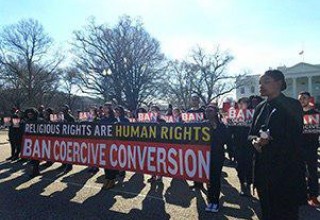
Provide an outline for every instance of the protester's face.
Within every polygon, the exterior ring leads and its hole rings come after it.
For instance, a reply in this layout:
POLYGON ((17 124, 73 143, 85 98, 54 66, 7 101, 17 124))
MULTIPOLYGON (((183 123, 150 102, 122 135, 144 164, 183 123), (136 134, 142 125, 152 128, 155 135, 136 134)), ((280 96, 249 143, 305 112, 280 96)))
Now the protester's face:
POLYGON ((174 117, 179 117, 181 113, 179 109, 174 109, 172 113, 174 117))
POLYGON ((115 117, 120 117, 121 115, 120 111, 121 110, 117 109, 115 111, 115 117))
POLYGON ((248 107, 248 106, 247 102, 241 101, 242 102, 238 103, 238 108, 242 110, 249 108, 248 107))
POLYGON ((262 75, 259 82, 260 86, 260 93, 262 96, 266 96, 268 97, 278 93, 281 91, 281 87, 282 83, 280 80, 277 81, 272 78, 272 77, 266 75, 262 75))
POLYGON ((109 114, 109 110, 111 107, 111 105, 105 105, 103 108, 103 112, 106 116, 107 115, 109 114))
POLYGON ((191 97, 191 103, 190 101, 191 107, 199 107, 200 103, 199 97, 195 96, 193 97, 191 97))
POLYGON ((218 113, 217 113, 215 108, 211 107, 207 107, 205 110, 205 114, 208 119, 211 120, 215 120, 218 113))
POLYGON ((159 113, 159 110, 155 107, 151 107, 151 112, 153 113, 157 113, 155 114, 159 113))
POLYGON ((33 119, 34 118, 34 114, 32 112, 28 112, 27 115, 27 116, 29 119, 33 119))
POLYGON ((90 109, 90 115, 94 117, 97 116, 96 111, 95 109, 90 109))
POLYGON ((310 97, 307 95, 299 95, 299 97, 298 98, 302 106, 302 107, 306 107, 309 106, 310 101, 310 97))
POLYGON ((47 120, 50 116, 50 115, 47 111, 45 111, 44 110, 43 115, 47 120))
POLYGON ((68 108, 64 107, 62 107, 62 112, 64 113, 68 113, 69 112, 68 108))

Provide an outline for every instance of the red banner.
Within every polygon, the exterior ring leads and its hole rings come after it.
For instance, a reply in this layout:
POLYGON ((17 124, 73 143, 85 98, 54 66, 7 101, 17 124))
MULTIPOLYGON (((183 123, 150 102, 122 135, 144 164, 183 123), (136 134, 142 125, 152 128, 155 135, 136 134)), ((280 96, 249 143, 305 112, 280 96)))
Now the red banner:
POLYGON ((250 126, 252 122, 254 111, 253 109, 239 109, 231 108, 229 109, 228 110, 227 115, 225 119, 225 123, 230 126, 250 126))
POLYGON ((313 114, 311 115, 304 115, 304 128, 303 133, 320 133, 320 125, 319 127, 320 121, 320 114, 313 114))
POLYGON ((196 125, 157 125, 153 124, 143 125, 139 124, 129 125, 97 125, 90 123, 85 124, 27 124, 23 141, 22 157, 31 159, 55 161, 59 162, 90 166, 96 166, 109 169, 124 170, 143 173, 204 182, 208 181, 210 164, 210 141, 211 139, 209 127, 200 124, 196 125), (95 133, 97 129, 106 131, 98 134, 95 133))
POLYGON ((181 114, 182 118, 182 121, 188 123, 196 122, 200 122, 204 120, 204 114, 202 113, 183 113, 181 114))

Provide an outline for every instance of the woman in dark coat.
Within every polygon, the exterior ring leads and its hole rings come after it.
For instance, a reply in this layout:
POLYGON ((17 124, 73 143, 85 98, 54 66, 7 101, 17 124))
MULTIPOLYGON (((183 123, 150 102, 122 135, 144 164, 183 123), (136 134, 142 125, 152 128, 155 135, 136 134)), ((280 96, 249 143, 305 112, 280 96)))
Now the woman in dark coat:
POLYGON ((262 218, 273 220, 298 219, 298 215, 299 205, 306 203, 306 188, 303 173, 303 164, 301 160, 300 153, 303 124, 303 115, 302 108, 299 101, 285 96, 280 92, 286 89, 286 83, 282 72, 275 70, 270 70, 260 77, 260 92, 262 96, 266 96, 268 98, 256 107, 252 125, 249 135, 255 149, 254 178, 254 185, 257 189, 262 211, 262 218))
MULTIPOLYGON (((235 147, 235 156, 237 164, 236 168, 238 177, 240 182, 240 196, 251 196, 250 187, 252 183, 252 177, 253 149, 251 144, 248 140, 248 135, 250 127, 248 126, 232 126, 234 147, 235 147)), ((241 110, 247 110, 249 103, 249 99, 245 97, 238 99, 238 108, 241 110)))
MULTIPOLYGON (((103 114, 100 119, 100 123, 103 124, 115 124, 117 121, 112 107, 111 104, 105 104, 103 108, 103 114)), ((116 182, 116 177, 119 173, 119 171, 117 170, 108 169, 104 169, 105 175, 105 181, 103 187, 105 189, 110 189, 114 187, 116 182)))
POLYGON ((219 108, 210 105, 206 107, 205 112, 207 120, 211 127, 212 134, 211 138, 212 140, 211 144, 210 163, 210 175, 208 189, 207 197, 208 203, 205 211, 209 212, 213 212, 215 213, 219 211, 219 205, 220 207, 219 201, 221 189, 221 179, 222 169, 225 157, 224 152, 224 145, 227 143, 230 136, 225 125, 221 121, 219 117, 219 108))

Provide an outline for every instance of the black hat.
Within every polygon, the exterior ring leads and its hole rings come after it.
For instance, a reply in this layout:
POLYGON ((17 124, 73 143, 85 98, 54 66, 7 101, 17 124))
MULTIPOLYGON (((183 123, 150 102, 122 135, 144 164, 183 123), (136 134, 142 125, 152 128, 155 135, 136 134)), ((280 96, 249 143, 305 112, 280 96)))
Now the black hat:
POLYGON ((28 115, 28 113, 31 113, 35 116, 33 117, 38 117, 38 112, 36 108, 32 107, 30 108, 29 108, 25 110, 25 114, 28 115))
POLYGON ((70 110, 70 108, 68 104, 66 104, 63 106, 66 110, 70 110))
POLYGON ((49 107, 49 109, 48 107, 45 111, 50 115, 51 114, 53 114, 53 109, 49 107))
POLYGON ((269 76, 275 80, 276 81, 277 81, 281 80, 282 82, 281 91, 285 90, 287 87, 284 75, 281 71, 277 70, 269 70, 265 72, 265 75, 269 76))

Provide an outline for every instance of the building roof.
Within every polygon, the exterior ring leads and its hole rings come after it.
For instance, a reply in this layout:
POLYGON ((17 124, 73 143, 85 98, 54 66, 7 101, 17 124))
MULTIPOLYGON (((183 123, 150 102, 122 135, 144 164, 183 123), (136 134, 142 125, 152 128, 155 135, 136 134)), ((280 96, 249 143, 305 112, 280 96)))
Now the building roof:
POLYGON ((278 67, 277 69, 281 71, 286 75, 292 75, 304 73, 304 74, 309 73, 316 73, 314 72, 320 73, 320 64, 316 64, 316 65, 303 62, 301 62, 295 65, 290 67, 282 66, 278 67))

